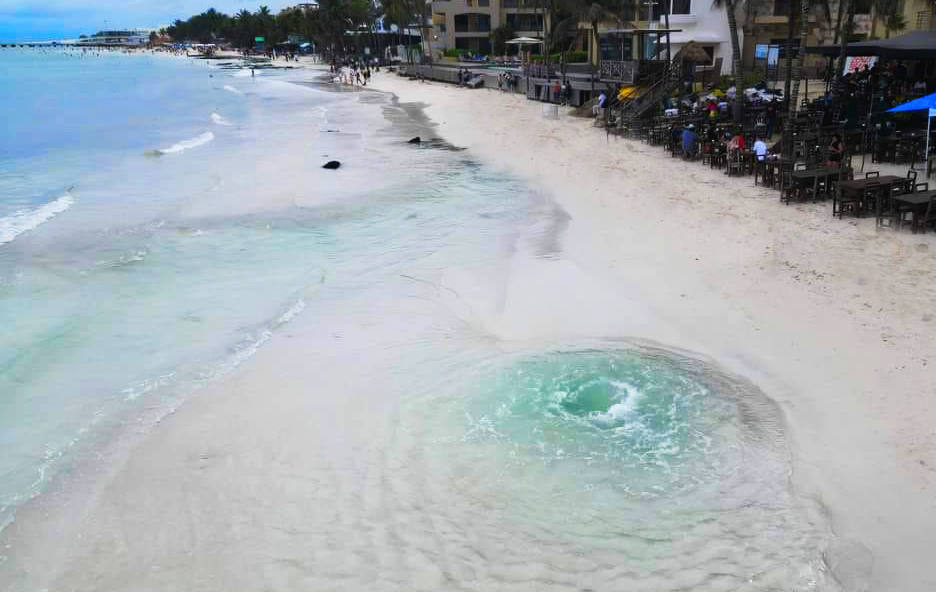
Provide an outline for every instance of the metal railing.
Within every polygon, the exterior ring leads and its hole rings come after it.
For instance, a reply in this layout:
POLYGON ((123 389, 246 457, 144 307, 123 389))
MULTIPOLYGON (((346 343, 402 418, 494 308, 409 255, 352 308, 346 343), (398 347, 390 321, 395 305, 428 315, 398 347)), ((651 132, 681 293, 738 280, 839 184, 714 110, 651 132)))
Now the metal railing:
POLYGON ((556 74, 556 70, 555 65, 551 64, 548 65, 544 64, 524 64, 523 69, 524 75, 533 78, 553 78, 556 74))
POLYGON ((636 78, 639 62, 632 60, 601 60, 599 67, 600 79, 625 84, 633 84, 636 78))

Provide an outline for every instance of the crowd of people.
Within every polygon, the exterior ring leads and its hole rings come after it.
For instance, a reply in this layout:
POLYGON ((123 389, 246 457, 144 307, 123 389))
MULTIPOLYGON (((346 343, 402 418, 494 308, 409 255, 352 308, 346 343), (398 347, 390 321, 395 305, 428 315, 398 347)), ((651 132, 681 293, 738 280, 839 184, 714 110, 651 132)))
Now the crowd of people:
MULTIPOLYGON (((334 80, 339 83, 351 85, 367 86, 372 74, 371 64, 367 62, 352 59, 346 61, 342 64, 334 63, 330 64, 330 72, 335 75, 334 80)), ((379 72, 380 66, 376 61, 373 65, 373 70, 379 72)))
POLYGON ((505 91, 516 91, 518 86, 520 77, 510 72, 503 72, 498 75, 497 80, 498 89, 505 91))

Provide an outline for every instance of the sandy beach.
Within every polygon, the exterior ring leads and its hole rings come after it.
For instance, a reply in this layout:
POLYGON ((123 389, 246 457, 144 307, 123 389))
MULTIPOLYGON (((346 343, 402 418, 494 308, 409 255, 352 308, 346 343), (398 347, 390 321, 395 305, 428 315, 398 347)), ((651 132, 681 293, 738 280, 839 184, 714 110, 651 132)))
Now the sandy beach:
MULTIPOLYGON (((779 405, 792 461, 792 488, 830 517, 835 537, 823 560, 843 590, 933 591, 936 579, 928 564, 936 539, 936 276, 936 236, 876 229, 873 219, 832 219, 830 203, 782 205, 778 193, 701 165, 672 158, 660 148, 608 137, 584 118, 544 119, 540 104, 516 95, 412 81, 381 71, 367 89, 385 93, 384 117, 402 120, 413 135, 444 140, 497 173, 523 182, 545 227, 534 236, 491 246, 503 256, 498 264, 448 269, 430 254, 390 275, 385 299, 374 300, 365 289, 328 293, 331 276, 321 275, 321 290, 331 306, 329 315, 298 314, 247 361, 149 429, 101 453, 105 471, 69 474, 61 488, 26 505, 1 536, 0 589, 99 590, 456 590, 600 590, 607 581, 626 581, 605 556, 582 557, 498 518, 508 501, 485 497, 485 484, 460 475, 458 464, 433 468, 446 479, 428 480, 417 469, 440 461, 429 453, 445 443, 428 428, 435 408, 413 409, 414 388, 444 392, 461 369, 460 359, 444 357, 456 345, 476 356, 561 345, 628 340, 680 349, 752 382, 779 405), (400 360, 443 360, 425 370, 400 360), (452 490, 471 493, 453 500, 452 490)), ((360 181, 369 173, 353 161, 366 159, 367 130, 357 129, 341 159, 360 181)), ((726 590, 686 569, 684 589, 726 590)), ((680 565, 703 565, 712 558, 702 544, 680 565)), ((659 590, 650 579, 633 583, 633 590, 659 590)), ((284 189, 280 201, 300 203, 284 189)), ((311 81, 322 67, 308 66, 311 81)))
MULTIPOLYGON (((863 565, 871 575, 869 590, 932 590, 936 577, 925 567, 936 539, 936 388, 933 378, 936 349, 936 236, 876 230, 873 220, 832 220, 830 204, 782 206, 777 192, 753 186, 751 178, 734 179, 696 163, 684 163, 659 148, 607 137, 589 121, 563 115, 557 121, 541 117, 540 104, 494 91, 473 92, 437 83, 417 83, 382 73, 373 86, 396 94, 401 101, 424 104, 440 135, 489 163, 521 176, 557 201, 571 217, 562 252, 570 265, 601 284, 609 305, 627 309, 627 301, 638 303, 637 314, 618 320, 625 332, 702 352, 755 382, 782 405, 793 439, 797 483, 823 502, 832 513, 842 555, 828 559, 863 565), (646 323, 645 312, 664 322, 646 323)), ((542 317, 523 327, 502 327, 505 337, 530 330, 561 333, 573 313, 559 314, 581 295, 569 291, 562 272, 532 277, 512 288, 519 292, 544 283, 557 300, 543 304, 542 317)))

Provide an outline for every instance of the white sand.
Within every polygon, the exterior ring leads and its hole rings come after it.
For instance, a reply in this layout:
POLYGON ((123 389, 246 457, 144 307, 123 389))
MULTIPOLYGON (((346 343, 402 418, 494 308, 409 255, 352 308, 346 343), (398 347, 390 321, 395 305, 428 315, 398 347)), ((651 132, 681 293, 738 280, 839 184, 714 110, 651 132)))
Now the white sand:
MULTIPOLYGON (((936 588, 936 576, 929 565, 936 534, 936 387, 929 365, 935 363, 936 237, 875 230, 873 221, 831 220, 828 205, 782 206, 775 192, 754 187, 751 178, 731 179, 700 165, 672 160, 658 148, 607 138, 583 119, 541 119, 540 104, 490 91, 471 91, 379 74, 374 85, 425 105, 441 136, 488 163, 523 178, 563 207, 571 217, 561 239, 561 259, 532 262, 500 274, 503 282, 483 282, 469 271, 453 272, 442 278, 472 313, 464 319, 505 345, 622 336, 647 339, 699 352, 755 382, 784 407, 794 448, 797 485, 829 506, 839 540, 828 561, 847 564, 847 573, 871 572, 870 590, 926 591, 936 588)), ((390 335, 448 334, 449 327, 398 325, 417 317, 424 300, 356 301, 350 294, 327 320, 302 316, 231 377, 194 399, 148 435, 90 488, 92 495, 59 504, 53 496, 22 511, 6 536, 7 567, 29 572, 29 581, 57 590, 450 589, 452 581, 502 581, 501 590, 530 589, 527 578, 544 577, 545 567, 506 562, 495 575, 486 570, 506 554, 505 548, 478 540, 479 556, 447 558, 461 508, 451 507, 451 523, 422 510, 446 504, 443 484, 423 482, 402 470, 432 444, 397 425, 393 371, 397 358, 390 335), (337 529, 351 534, 342 541, 330 537, 337 529), (375 397, 374 380, 385 390, 375 397), (367 362, 347 371, 355 359, 367 362)), ((562 571, 546 574, 561 584, 562 571)))
MULTIPOLYGON (((851 542, 866 546, 873 556, 872 590, 936 590, 936 575, 930 565, 936 530, 936 236, 876 230, 874 220, 831 219, 831 204, 783 206, 776 191, 754 187, 752 178, 730 178, 707 167, 674 160, 659 147, 611 138, 585 120, 563 116, 558 121, 541 118, 541 104, 491 90, 471 91, 437 83, 417 83, 382 73, 373 85, 399 95, 401 101, 424 103, 441 136, 488 162, 522 176, 555 198, 572 217, 562 257, 622 300, 636 301, 669 323, 669 333, 658 323, 629 322, 630 333, 703 352, 740 374, 748 376, 783 405, 792 433, 798 484, 812 491, 830 508, 843 553, 829 560, 869 561, 851 542)), ((559 332, 578 323, 575 317, 556 318, 556 308, 543 306, 543 317, 529 327, 504 326, 503 333, 559 332)), ((536 277, 516 290, 531 289, 536 283, 551 284, 560 299, 575 299, 562 278, 536 277)))

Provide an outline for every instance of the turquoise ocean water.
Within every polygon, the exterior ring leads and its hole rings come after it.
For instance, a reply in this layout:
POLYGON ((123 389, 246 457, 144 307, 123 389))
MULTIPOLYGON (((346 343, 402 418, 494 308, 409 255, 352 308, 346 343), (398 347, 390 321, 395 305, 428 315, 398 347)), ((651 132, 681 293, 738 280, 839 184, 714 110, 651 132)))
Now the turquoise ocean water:
MULTIPOLYGON (((431 482, 419 499, 435 501, 467 549, 474 540, 503 541, 493 565, 548 565, 554 575, 534 580, 536 589, 567 589, 577 577, 598 590, 627 581, 633 590, 837 590, 822 558, 831 536, 823 512, 794 495, 780 411, 754 387, 682 355, 625 343, 544 344, 504 352, 489 340, 454 341, 448 328, 465 326, 460 300, 437 282, 449 274, 498 268, 524 250, 539 258, 556 259, 555 211, 516 180, 477 164, 469 154, 442 143, 417 148, 406 144, 407 137, 428 131, 391 97, 374 92, 329 92, 308 76, 264 74, 256 79, 195 61, 159 56, 15 50, 0 52, 0 108, 9 124, 0 142, 0 418, 0 526, 16 520, 16 511, 121 432, 146 426, 240 365, 292 323, 350 314, 365 327, 395 322, 368 316, 385 309, 398 317, 402 336, 374 335, 394 348, 393 370, 412 389, 400 402, 400 431, 425 444, 400 455, 394 474, 402 482, 431 482), (338 174, 319 168, 332 157, 346 162, 338 174)), ((507 571, 491 568, 486 587, 505 586, 507 571)), ((464 566, 477 563, 477 554, 466 553, 464 566)), ((511 585, 526 573, 516 566, 511 585)))

